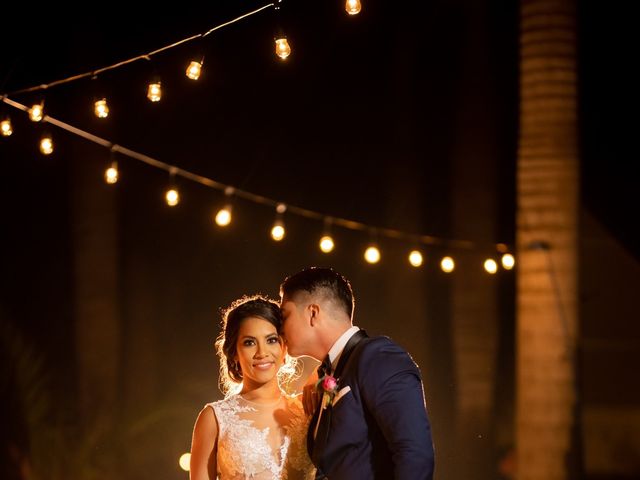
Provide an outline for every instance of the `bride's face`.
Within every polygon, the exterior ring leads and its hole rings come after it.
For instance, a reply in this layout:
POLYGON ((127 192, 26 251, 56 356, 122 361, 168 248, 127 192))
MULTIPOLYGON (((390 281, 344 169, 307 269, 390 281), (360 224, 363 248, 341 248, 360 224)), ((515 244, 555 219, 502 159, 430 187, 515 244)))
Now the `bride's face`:
POLYGON ((282 341, 274 325, 260 317, 247 317, 242 323, 239 328, 237 344, 237 359, 240 365, 245 386, 250 383, 263 384, 272 381, 277 381, 275 378, 279 368, 282 366, 285 354, 282 341))

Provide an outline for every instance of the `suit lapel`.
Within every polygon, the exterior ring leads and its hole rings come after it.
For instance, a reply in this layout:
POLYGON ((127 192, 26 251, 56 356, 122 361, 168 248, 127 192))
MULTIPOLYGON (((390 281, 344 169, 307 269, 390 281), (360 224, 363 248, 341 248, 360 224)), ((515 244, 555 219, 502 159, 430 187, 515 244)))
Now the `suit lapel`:
MULTIPOLYGON (((319 462, 322 454, 325 448, 331 422, 332 408, 330 404, 322 413, 317 434, 314 440, 313 433, 318 417, 320 414, 321 405, 319 404, 311 420, 307 438, 307 445, 310 456, 316 466, 319 466, 319 462)), ((340 377, 347 364, 350 357, 358 344, 368 336, 365 331, 361 329, 354 334, 349 340, 345 346, 341 354, 333 376, 338 380, 338 385, 340 385, 340 377)))

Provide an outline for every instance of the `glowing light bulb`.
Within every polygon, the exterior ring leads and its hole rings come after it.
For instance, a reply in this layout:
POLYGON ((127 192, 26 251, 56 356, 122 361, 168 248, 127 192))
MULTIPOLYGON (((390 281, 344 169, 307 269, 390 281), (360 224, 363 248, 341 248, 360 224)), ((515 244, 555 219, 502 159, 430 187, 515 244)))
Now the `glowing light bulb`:
POLYGON ((320 238, 319 246, 322 252, 326 253, 330 253, 334 248, 334 242, 331 236, 329 235, 325 235, 320 238))
POLYGON ((107 102, 105 98, 98 100, 94 103, 94 114, 99 118, 107 118, 109 114, 109 108, 107 102))
POLYGON ((230 205, 226 205, 220 209, 215 216, 215 220, 216 224, 222 227, 228 226, 232 220, 232 213, 230 205))
POLYGON ((185 453, 180 456, 178 464, 185 471, 189 471, 190 469, 190 460, 191 454, 189 453, 185 453))
POLYGON ((452 257, 448 256, 444 256, 446 257, 443 257, 440 263, 441 268, 443 272, 448 273, 452 272, 453 271, 455 267, 455 263, 452 257))
POLYGON ((53 143, 51 136, 47 135, 46 135, 41 138, 40 145, 40 151, 45 155, 49 155, 53 152, 54 148, 53 143))
POLYGON ((179 194, 177 190, 173 188, 171 188, 165 192, 165 200, 167 204, 167 205, 172 207, 177 205, 178 204, 180 199, 179 194))
POLYGON ((345 8, 346 12, 350 15, 354 15, 358 14, 361 10, 361 4, 360 0, 346 0, 345 4, 345 8))
POLYGON ((490 258, 484 261, 484 268, 487 272, 491 274, 495 274, 497 271, 498 267, 496 261, 490 258))
POLYGON ((113 184, 117 183, 119 174, 116 161, 115 163, 114 161, 111 166, 105 170, 105 175, 104 173, 106 183, 111 184, 113 184))
POLYGON ((375 264, 379 262, 381 257, 381 253, 377 247, 372 245, 373 246, 370 246, 365 250, 364 257, 367 262, 371 264, 375 264))
POLYGON ((422 253, 418 250, 412 250, 409 254, 408 259, 409 263, 414 267, 420 267, 423 263, 423 257, 422 253))
POLYGON ((291 48, 286 38, 287 37, 282 37, 275 40, 275 52, 277 56, 284 60, 291 54, 291 48))
POLYGON ((198 62, 199 61, 192 60, 187 68, 186 73, 187 77, 193 80, 198 80, 199 76, 200 78, 203 63, 202 61, 198 62))
POLYGON ((270 233, 273 240, 277 241, 281 241, 284 237, 286 232, 282 221, 277 220, 274 224, 272 228, 270 233))
POLYGON ((508 253, 506 253, 502 255, 501 260, 502 265, 504 269, 509 270, 510 270, 514 267, 515 263, 515 259, 513 255, 508 253))
POLYGON ((13 132, 12 125, 10 119, 6 118, 0 122, 0 131, 2 135, 6 137, 10 136, 13 132))
POLYGON ((28 111, 30 120, 36 122, 38 122, 42 120, 44 115, 44 108, 43 104, 34 104, 28 111))
POLYGON ((147 98, 152 102, 157 102, 161 100, 162 93, 161 84, 160 82, 154 82, 156 83, 151 83, 148 85, 147 98))

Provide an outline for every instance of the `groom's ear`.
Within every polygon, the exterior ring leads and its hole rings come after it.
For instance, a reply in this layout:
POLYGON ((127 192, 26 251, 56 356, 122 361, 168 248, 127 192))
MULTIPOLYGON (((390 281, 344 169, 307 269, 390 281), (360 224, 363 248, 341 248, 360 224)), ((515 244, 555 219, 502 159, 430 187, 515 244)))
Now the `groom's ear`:
POLYGON ((311 326, 316 326, 317 324, 320 307, 316 304, 311 304, 307 305, 307 309, 309 314, 309 321, 311 326))

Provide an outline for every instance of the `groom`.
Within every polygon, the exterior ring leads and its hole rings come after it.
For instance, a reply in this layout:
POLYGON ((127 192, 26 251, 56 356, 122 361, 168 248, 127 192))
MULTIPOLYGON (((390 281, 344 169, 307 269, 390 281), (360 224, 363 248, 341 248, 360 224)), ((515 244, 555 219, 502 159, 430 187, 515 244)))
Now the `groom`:
POLYGON ((293 356, 310 356, 323 362, 319 368, 321 400, 311 420, 308 435, 309 453, 317 468, 317 479, 345 480, 392 479, 431 480, 433 476, 434 454, 429 421, 427 416, 420 371, 408 353, 387 337, 368 337, 364 331, 352 325, 354 301, 351 285, 343 276, 329 268, 311 267, 287 278, 280 287, 283 328, 289 354, 293 356))

